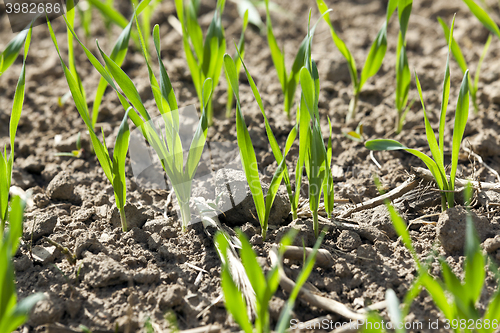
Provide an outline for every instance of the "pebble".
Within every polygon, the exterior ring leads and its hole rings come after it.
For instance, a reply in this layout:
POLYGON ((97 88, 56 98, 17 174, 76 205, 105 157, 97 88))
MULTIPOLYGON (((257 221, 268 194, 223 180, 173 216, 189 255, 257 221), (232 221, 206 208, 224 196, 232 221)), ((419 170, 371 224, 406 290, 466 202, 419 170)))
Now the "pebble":
POLYGON ((351 251, 359 247, 362 243, 360 236, 355 232, 350 230, 343 230, 337 240, 336 244, 339 249, 343 251, 351 251))
POLYGON ((33 239, 34 242, 45 236, 51 235, 56 225, 58 220, 57 215, 53 214, 45 213, 38 213, 33 215, 30 219, 27 219, 24 223, 24 234, 27 239, 33 239))
MULTIPOLYGON (((467 211, 461 206, 457 206, 449 209, 440 214, 437 225, 437 237, 446 253, 462 253, 465 245, 466 227, 466 221, 467 211)), ((492 226, 486 217, 476 215, 473 211, 471 214, 478 235, 481 241, 484 241, 493 230, 492 226)))
POLYGON ((75 182, 73 178, 66 172, 62 171, 55 176, 50 182, 47 188, 46 193, 50 199, 55 200, 68 201, 77 204, 81 203, 81 199, 75 192, 75 182))

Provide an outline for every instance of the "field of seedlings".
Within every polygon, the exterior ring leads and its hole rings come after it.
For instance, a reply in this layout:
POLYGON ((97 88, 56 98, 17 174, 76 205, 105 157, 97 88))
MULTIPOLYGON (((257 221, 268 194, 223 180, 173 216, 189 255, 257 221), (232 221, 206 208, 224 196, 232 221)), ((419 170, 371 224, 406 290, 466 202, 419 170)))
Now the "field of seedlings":
POLYGON ((500 2, 493 0, 66 0, 60 8, 54 0, 36 1, 39 18, 26 14, 33 0, 3 0, 0 11, 0 333, 143 332, 215 333, 220 332, 500 332, 500 2))

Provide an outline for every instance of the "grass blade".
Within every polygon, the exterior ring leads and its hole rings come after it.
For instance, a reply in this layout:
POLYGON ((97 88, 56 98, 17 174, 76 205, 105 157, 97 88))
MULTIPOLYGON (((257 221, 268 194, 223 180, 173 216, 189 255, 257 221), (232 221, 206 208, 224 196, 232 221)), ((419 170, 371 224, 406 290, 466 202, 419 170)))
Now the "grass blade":
POLYGON ((460 88, 455 115, 455 119, 453 132, 452 147, 452 162, 450 174, 450 190, 454 190, 455 179, 457 170, 460 147, 465 130, 468 118, 469 106, 469 91, 468 72, 467 70, 463 77, 462 83, 460 88))
POLYGON ((11 66, 16 59, 22 46, 25 44, 25 41, 29 31, 29 29, 24 29, 15 36, 7 45, 4 51, 0 55, 0 76, 11 66))
POLYGON ((359 93, 361 91, 362 87, 366 81, 377 73, 381 66, 386 53, 387 47, 387 22, 384 22, 384 24, 378 33, 371 47, 367 57, 360 76, 360 80, 359 84, 357 88, 359 93))
POLYGON ((486 28, 492 32, 498 37, 500 38, 500 30, 498 26, 494 21, 487 13, 487 12, 474 2, 474 0, 463 0, 465 4, 469 7, 470 10, 476 17, 486 28))
MULTIPOLYGON (((118 66, 122 65, 126 56, 128 49, 129 42, 133 20, 131 20, 123 30, 116 41, 111 53, 110 57, 118 66)), ((99 112, 99 108, 107 86, 108 84, 104 77, 101 77, 96 92, 92 109, 92 125, 94 126, 96 125, 99 112)))

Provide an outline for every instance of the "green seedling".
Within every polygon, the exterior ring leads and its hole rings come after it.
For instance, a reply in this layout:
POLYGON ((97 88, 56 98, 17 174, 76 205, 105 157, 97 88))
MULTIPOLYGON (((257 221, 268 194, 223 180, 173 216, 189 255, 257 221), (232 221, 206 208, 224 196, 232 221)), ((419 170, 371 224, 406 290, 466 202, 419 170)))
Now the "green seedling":
POLYGON ((32 30, 32 25, 27 31, 26 29, 26 34, 21 33, 8 45, 12 45, 6 49, 2 54, 2 58, 4 53, 7 55, 7 62, 4 62, 5 70, 11 63, 11 53, 15 48, 19 52, 20 47, 16 44, 24 42, 24 50, 23 63, 17 85, 16 86, 9 127, 10 149, 10 154, 7 156, 7 146, 5 146, 3 153, 0 149, 0 215, 1 227, 2 233, 4 228, 8 213, 8 206, 9 194, 11 183, 14 158, 14 148, 15 138, 24 102, 25 91, 26 61, 31 40, 32 30))
POLYGON ((333 211, 334 197, 333 177, 331 171, 332 148, 331 139, 331 124, 329 119, 330 135, 327 149, 324 143, 320 125, 319 106, 319 92, 320 88, 319 75, 315 61, 312 58, 312 35, 308 34, 308 40, 305 55, 305 65, 301 68, 299 76, 302 90, 298 112, 299 132, 299 157, 296 172, 296 174, 302 174, 302 169, 304 165, 309 182, 309 203, 313 218, 313 227, 316 237, 318 237, 319 229, 318 212, 322 192, 323 194, 325 209, 329 217, 333 211))
POLYGON ((9 228, 6 232, 3 227, 0 231, 0 291, 0 332, 4 332, 8 333, 12 332, 27 321, 30 311, 37 302, 46 297, 41 293, 33 294, 18 302, 12 258, 18 249, 23 230, 23 216, 25 203, 17 196, 12 199, 11 210, 9 217, 9 228))
MULTIPOLYGON (((476 115, 478 111, 477 94, 479 82, 479 77, 482 64, 492 40, 492 35, 490 34, 483 49, 482 53, 479 59, 474 76, 474 81, 470 76, 469 72, 469 86, 470 94, 476 115)), ((453 37, 451 39, 452 44, 451 49, 452 53, 456 61, 464 74, 467 71, 468 67, 467 63, 460 48, 460 47, 453 37)), ((446 23, 438 16, 438 20, 443 30, 445 37, 448 43, 450 41, 450 30, 446 23)))
POLYGON ((470 10, 483 25, 485 27, 489 30, 499 38, 500 38, 500 30, 498 26, 495 22, 488 14, 485 10, 478 5, 476 4, 474 0, 463 0, 464 3, 468 6, 470 10))
POLYGON ((76 146, 77 149, 70 152, 64 152, 53 154, 56 156, 72 157, 79 158, 81 157, 83 150, 81 146, 81 132, 79 132, 77 137, 76 146))
MULTIPOLYGON (((140 18, 141 29, 143 34, 144 42, 147 50, 149 50, 149 43, 150 39, 149 38, 151 34, 151 18, 158 4, 160 4, 162 0, 153 0, 149 5, 145 7, 140 18)), ((131 0, 135 9, 139 4, 139 0, 131 0)))
MULTIPOLYGON (((371 150, 404 150, 420 158, 426 165, 433 175, 439 188, 442 192, 442 206, 443 210, 454 206, 454 199, 455 181, 458 164, 458 160, 461 142, 463 137, 468 117, 469 105, 469 93, 468 70, 464 75, 460 89, 455 114, 455 119, 453 133, 452 146, 451 169, 449 179, 446 174, 444 160, 444 140, 445 120, 449 97, 450 85, 450 75, 449 66, 450 46, 446 63, 445 76, 443 84, 443 92, 438 135, 439 141, 436 138, 428 118, 423 99, 420 83, 416 74, 415 75, 416 83, 420 98, 423 110, 426 135, 429 146, 433 159, 418 150, 407 148, 396 140, 380 139, 370 140, 365 143, 366 147, 371 150)), ((454 18, 451 26, 450 39, 453 34, 454 18)))
MULTIPOLYGON (((203 33, 197 19, 198 13, 199 1, 191 0, 186 7, 183 0, 175 0, 175 4, 179 21, 181 23, 183 35, 183 45, 188 65, 200 103, 203 99, 203 83, 209 78, 212 80, 214 89, 218 85, 221 74, 223 63, 223 58, 226 51, 226 42, 224 29, 222 25, 222 15, 225 5, 225 0, 218 0, 216 9, 212 20, 206 34, 205 40, 203 42, 203 33)), ((208 102, 207 116, 209 125, 213 124, 213 106, 211 98, 208 102)))
POLYGON ((0 76, 13 64, 17 57, 21 48, 26 44, 25 42, 28 36, 31 31, 31 29, 26 28, 17 34, 7 45, 4 51, 0 55, 0 76))
MULTIPOLYGON (((296 176, 296 181, 295 192, 292 188, 292 185, 290 179, 289 171, 286 165, 286 162, 283 162, 283 156, 287 155, 296 138, 298 130, 298 126, 294 126, 288 135, 283 152, 281 151, 270 125, 264 109, 262 98, 250 73, 242 60, 241 61, 254 96, 261 111, 264 120, 266 132, 272 151, 278 165, 283 165, 284 171, 283 178, 291 204, 291 209, 294 220, 298 218, 297 214, 300 191, 301 177, 296 176)), ((234 77, 232 80, 228 80, 230 86, 239 82, 234 77)))
MULTIPOLYGON (((439 259, 442 272, 442 280, 427 275, 422 284, 429 293, 437 307, 442 311, 446 318, 445 324, 455 332, 495 332, 500 326, 500 289, 494 293, 483 315, 483 309, 479 309, 476 305, 480 299, 486 276, 485 266, 487 259, 481 248, 479 238, 475 229, 474 223, 467 207, 466 229, 464 275, 463 282, 452 270, 444 257, 439 259)), ((470 182, 465 191, 466 208, 470 202, 472 189, 470 182)))
MULTIPOLYGON (((222 261, 221 284, 223 290, 226 307, 240 327, 246 333, 266 333, 271 332, 270 324, 269 301, 275 293, 280 283, 280 268, 277 264, 265 275, 257 260, 257 256, 247 238, 241 231, 238 231, 239 238, 242 247, 240 253, 245 271, 249 279, 255 293, 256 303, 256 316, 254 326, 253 326, 247 313, 247 305, 243 296, 231 274, 228 255, 229 243, 225 234, 218 232, 215 238, 217 249, 222 261)), ((316 242, 313 251, 305 263, 303 268, 299 274, 296 284, 289 297, 282 311, 275 332, 284 333, 289 326, 291 313, 298 295, 302 287, 307 280, 314 267, 316 255, 324 236, 323 232, 316 242)), ((280 263, 286 247, 292 243, 294 235, 288 234, 282 239, 278 254, 280 263)))
POLYGON ((82 81, 76 67, 74 52, 74 43, 73 36, 69 28, 69 27, 73 28, 74 26, 76 10, 74 0, 68 0, 66 6, 68 8, 72 8, 69 10, 67 10, 66 15, 68 26, 67 33, 68 55, 68 67, 72 75, 77 81, 79 90, 80 90, 84 100, 86 100, 86 95, 85 90, 83 86, 82 81))
POLYGON ((329 26, 332 38, 334 43, 347 62, 350 75, 353 86, 353 96, 350 102, 346 120, 347 122, 355 118, 356 114, 359 97, 362 88, 369 78, 375 75, 381 67, 387 48, 387 26, 390 18, 398 5, 398 0, 390 0, 388 5, 386 19, 384 23, 371 46, 360 75, 358 75, 356 64, 354 58, 344 42, 338 36, 328 15, 323 15, 329 10, 324 0, 316 0, 317 6, 325 21, 329 26))
MULTIPOLYGON (((294 191, 291 183, 289 171, 284 161, 284 157, 288 152, 296 138, 299 127, 298 125, 294 126, 288 135, 283 152, 281 151, 270 125, 265 112, 262 99, 253 79, 250 74, 243 61, 241 60, 243 66, 253 93, 263 116, 267 135, 272 151, 278 165, 282 165, 284 170, 283 179, 286 186, 288 195, 290 200, 293 219, 297 219, 297 212, 298 208, 303 169, 306 158, 306 149, 301 150, 296 167, 295 176, 296 182, 294 191)), ((295 66, 302 66, 305 62, 306 49, 312 42, 312 32, 315 28, 317 24, 311 30, 302 43, 301 50, 299 50, 299 54, 302 58, 300 59, 301 63, 297 57, 295 66)), ((238 80, 233 78, 233 80, 229 80, 230 85, 238 83, 238 80)), ((328 209, 329 213, 333 208, 333 196, 332 201, 331 210, 328 209)), ((331 157, 331 138, 329 144, 331 157)), ((297 75, 297 79, 293 82, 298 82, 299 79, 297 75)), ((307 140, 301 144, 307 144, 307 140)))
MULTIPOLYGON (((244 13, 243 20, 243 25, 241 35, 238 43, 237 50, 233 56, 233 60, 235 64, 236 70, 236 78, 238 82, 239 80, 242 60, 244 59, 245 51, 245 42, 244 35, 248 24, 249 18, 249 14, 248 10, 244 13)), ((233 90, 229 84, 227 91, 226 116, 228 119, 231 115, 231 111, 234 103, 233 90)), ((229 79, 227 76, 227 72, 225 72, 226 80, 229 81, 229 79)))
MULTIPOLYGON (((273 62, 276 69, 284 97, 284 111, 290 118, 290 112, 295 96, 296 89, 299 81, 299 73, 304 63, 304 59, 307 46, 309 39, 309 35, 305 37, 300 45, 290 72, 286 71, 284 51, 280 49, 274 35, 270 14, 269 5, 269 0, 265 0, 266 8, 266 15, 267 37, 273 62)), ((314 32, 318 23, 316 23, 310 31, 310 36, 314 35, 314 32)), ((320 13, 323 15, 331 10, 326 10, 325 13, 320 13)))
MULTIPOLYGON (((236 118, 237 140, 243 167, 256 208, 258 217, 262 230, 262 236, 265 240, 268 224, 268 220, 273 203, 284 175, 286 154, 289 150, 286 150, 280 161, 277 169, 274 174, 265 199, 260 180, 255 152, 251 140, 241 109, 239 94, 239 87, 237 78, 235 62, 227 53, 224 57, 224 65, 228 78, 236 99, 236 118)), ((263 113, 266 120, 266 129, 268 132, 268 137, 271 136, 274 140, 271 144, 276 149, 277 143, 269 126, 267 119, 263 113)), ((245 69, 255 95, 256 86, 252 79, 245 66, 245 69)), ((290 147, 295 135, 291 134, 293 138, 286 141, 290 143, 290 147)), ((261 99, 259 105, 263 111, 261 99)))
POLYGON ((159 26, 155 26, 153 32, 154 42, 160 70, 160 84, 156 79, 149 62, 149 58, 138 22, 137 16, 150 1, 144 1, 139 4, 134 14, 134 18, 138 31, 141 48, 146 61, 151 87, 157 107, 165 124, 165 134, 160 133, 145 107, 133 82, 117 63, 104 53, 97 42, 97 46, 106 64, 105 68, 78 38, 72 29, 73 34, 94 67, 115 91, 123 106, 128 112, 130 118, 141 131, 144 136, 157 153, 164 169, 172 184, 180 207, 183 231, 190 222, 191 215, 189 206, 191 195, 191 184, 197 169, 206 140, 208 124, 206 108, 212 93, 213 87, 211 79, 205 80, 202 90, 202 114, 188 153, 187 160, 184 166, 182 146, 179 134, 179 122, 177 102, 169 77, 161 60, 159 26), (117 85, 121 88, 122 92, 118 90, 117 85))
MULTIPOLYGON (((103 134, 103 142, 100 141, 92 125, 89 115, 87 104, 81 91, 77 80, 65 64, 61 56, 55 35, 51 25, 49 21, 47 21, 50 33, 61 62, 67 82, 77 109, 85 124, 89 132, 93 148, 101 166, 106 176, 111 183, 113 187, 117 207, 120 214, 122 229, 125 233, 127 230, 127 223, 125 214, 126 192, 125 165, 126 156, 129 144, 130 132, 127 120, 129 111, 130 110, 126 110, 124 118, 119 128, 118 134, 114 146, 113 156, 111 159, 103 134)), ((68 29, 73 32, 70 24, 66 20, 68 29)))
MULTIPOLYGON (((470 182, 465 190, 465 207, 467 208, 466 229, 464 277, 463 281, 452 271, 445 258, 439 258, 442 279, 433 277, 429 273, 429 267, 434 258, 424 263, 420 262, 411 240, 407 225, 388 201, 386 203, 394 228, 405 246, 410 252, 417 267, 418 276, 406 296, 401 319, 406 316, 412 301, 420 292, 422 288, 426 289, 436 305, 442 312, 446 319, 445 323, 448 329, 458 332, 494 332, 500 325, 499 321, 500 315, 500 289, 494 293, 484 314, 476 307, 478 303, 486 277, 485 266, 487 259, 483 253, 469 210, 472 194, 472 188, 470 182)), ((498 270, 490 260, 490 267, 499 279, 498 270)), ((380 182, 376 179, 377 185, 380 189, 380 182)))
MULTIPOLYGON (((246 0, 240 0, 238 1, 237 2, 237 6, 238 12, 241 18, 245 18, 245 15, 248 15, 248 22, 255 26, 256 27, 262 32, 262 30, 265 26, 262 20, 258 10, 255 5, 256 1, 246 0), (249 13, 247 14, 246 13, 247 11, 249 13)), ((260 3, 264 3, 264 1, 260 1, 260 3)))
POLYGON ((353 141, 358 142, 363 142, 366 140, 365 139, 363 135, 363 124, 360 122, 354 131, 345 132, 341 133, 346 137, 353 141))
POLYGON ((406 50, 406 34, 411 13, 413 0, 398 0, 398 17, 400 28, 398 36, 398 42, 396 58, 396 88, 395 101, 397 112, 397 116, 394 129, 396 134, 400 133, 403 127, 405 118, 413 103, 408 104, 409 91, 411 80, 411 75, 406 50))
MULTIPOLYGON (((114 61, 118 66, 122 65, 125 59, 126 55, 128 51, 128 47, 131 34, 133 20, 131 20, 125 27, 117 39, 110 55, 110 59, 114 61)), ((101 104, 104 94, 108 84, 105 78, 101 77, 97 88, 92 109, 92 126, 94 127, 97 122, 99 113, 99 108, 101 104)))
POLYGON ((90 36, 92 17, 92 5, 89 4, 91 3, 86 2, 84 3, 80 2, 77 7, 78 12, 80 19, 81 25, 84 30, 86 41, 90 36))

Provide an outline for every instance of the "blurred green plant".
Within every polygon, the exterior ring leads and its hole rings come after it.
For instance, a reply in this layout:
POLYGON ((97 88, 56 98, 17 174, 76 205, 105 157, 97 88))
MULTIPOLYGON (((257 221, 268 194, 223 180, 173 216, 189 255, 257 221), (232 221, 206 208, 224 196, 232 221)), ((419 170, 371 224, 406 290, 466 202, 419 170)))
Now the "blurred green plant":
MULTIPOLYGON (((302 174, 302 168, 304 165, 309 183, 309 204, 313 219, 313 228, 317 238, 319 234, 319 225, 318 216, 319 204, 322 193, 326 212, 330 218, 334 203, 334 193, 333 178, 331 170, 332 149, 331 138, 331 124, 328 118, 330 134, 327 148, 324 143, 321 129, 319 111, 319 96, 320 86, 318 69, 312 55, 312 35, 310 35, 308 29, 308 37, 305 55, 305 62, 300 71, 300 84, 302 89, 297 119, 299 126, 299 158, 297 164, 296 174, 302 174)), ((310 21, 311 11, 308 17, 310 21)))
MULTIPOLYGON (((274 34, 270 15, 269 0, 265 0, 266 8, 266 17, 267 37, 273 62, 278 75, 284 97, 284 110, 290 119, 290 110, 293 105, 296 90, 299 80, 299 72, 304 63, 306 49, 309 38, 309 32, 300 45, 290 72, 287 73, 285 62, 285 57, 284 52, 279 47, 274 34)), ((316 23, 310 31, 310 36, 314 35, 314 32, 318 23, 316 23)))
POLYGON ((0 55, 0 76, 13 64, 17 57, 21 48, 26 44, 25 42, 29 34, 30 37, 31 28, 29 29, 25 29, 18 33, 7 45, 4 51, 0 55))
MULTIPOLYGON (((200 103, 203 99, 203 84, 209 77, 213 83, 213 89, 217 88, 221 74, 223 63, 223 58, 226 51, 226 41, 224 29, 222 25, 222 15, 225 5, 225 0, 217 0, 217 6, 214 15, 206 33, 205 40, 203 40, 203 33, 198 21, 199 1, 195 0, 190 0, 186 7, 184 0, 175 0, 177 15, 182 27, 183 46, 187 62, 200 103)), ((213 104, 211 98, 208 101, 207 114, 209 127, 213 122, 213 104)))
MULTIPOLYGON (((478 62, 473 81, 469 72, 469 86, 470 94, 473 104, 475 113, 478 114, 477 93, 478 89, 480 72, 483 61, 486 55, 492 40, 492 35, 490 34, 486 42, 478 62)), ((458 43, 456 42, 454 38, 451 38, 452 43, 451 48, 452 53, 455 59, 464 75, 468 68, 467 63, 458 43)), ((450 30, 446 23, 438 16, 438 20, 443 30, 447 43, 450 42, 450 34, 450 30)))
MULTIPOLYGON (((245 53, 245 40, 244 35, 248 24, 249 14, 248 9, 243 16, 243 23, 241 35, 234 55, 233 56, 233 62, 235 63, 236 77, 237 82, 239 81, 241 66, 245 53)), ((228 85, 227 92, 226 115, 228 119, 231 115, 231 111, 234 103, 234 99, 233 92, 231 85, 228 85)), ((229 83, 229 79, 226 71, 225 70, 226 79, 229 83)))
POLYGON ((30 312, 37 302, 45 298, 44 294, 40 293, 36 293, 29 296, 18 302, 12 258, 17 252, 23 231, 23 216, 25 203, 17 196, 12 199, 11 205, 11 209, 8 220, 9 222, 9 227, 6 231, 3 224, 0 230, 0 332, 4 332, 8 333, 12 332, 27 321, 30 312))
POLYGON ((14 60, 22 45, 24 44, 24 49, 23 62, 20 75, 16 86, 9 124, 10 154, 7 156, 7 146, 4 146, 3 153, 0 148, 0 215, 1 229, 3 233, 8 214, 9 198, 9 194, 12 178, 12 172, 14 160, 15 145, 15 138, 24 102, 25 93, 26 61, 30 45, 32 33, 32 25, 28 29, 18 34, 2 54, 2 60, 4 55, 6 60, 0 68, 6 69, 14 60), (11 55, 15 52, 15 56, 11 55))
MULTIPOLYGON (((123 120, 119 128, 114 147, 112 159, 110 156, 103 133, 103 142, 100 141, 89 117, 89 113, 87 104, 77 79, 65 64, 61 56, 55 35, 49 20, 47 22, 52 40, 57 51, 69 87, 76 107, 86 126, 89 132, 93 148, 100 164, 106 176, 112 185, 116 201, 116 205, 119 211, 123 231, 127 232, 127 224, 125 212, 126 194, 125 163, 130 137, 130 132, 127 120, 128 118, 129 108, 125 113, 123 120)), ((71 33, 74 32, 70 22, 66 20, 67 26, 71 33)))
MULTIPOLYGON (((263 192, 259 174, 255 152, 251 139, 241 108, 239 93, 239 87, 234 60, 227 53, 224 57, 224 64, 225 70, 236 99, 236 118, 237 140, 243 167, 246 177, 254 202, 262 231, 262 236, 265 240, 267 231, 270 212, 284 174, 286 162, 286 151, 279 164, 277 169, 274 174, 265 198, 263 192)), ((273 145, 278 146, 264 113, 263 108, 261 108, 265 119, 267 134, 273 145)), ((252 79, 245 66, 246 73, 257 99, 258 92, 252 79)), ((289 139, 293 142, 294 137, 292 132, 292 139, 289 139)), ((260 100, 259 107, 262 104, 260 100)), ((241 62, 244 66, 242 59, 241 62)))
POLYGON ((400 133, 403 127, 405 118, 413 103, 408 104, 408 100, 411 80, 411 75, 406 50, 406 34, 411 13, 413 0, 398 0, 397 6, 398 8, 398 17, 400 28, 398 36, 398 42, 396 58, 396 95, 395 102, 397 111, 397 115, 394 129, 396 134, 400 133))
POLYGON ((346 122, 355 118, 356 114, 359 95, 366 81, 377 73, 381 66, 387 49, 387 25, 393 13, 398 5, 397 0, 389 0, 387 11, 386 18, 374 41, 371 46, 360 75, 358 75, 356 64, 354 58, 344 42, 337 34, 330 19, 329 15, 323 15, 329 10, 324 0, 316 0, 317 6, 325 21, 329 26, 332 38, 334 43, 347 62, 350 75, 353 87, 353 96, 350 102, 346 122))
MULTIPOLYGON (((442 209, 445 210, 450 207, 454 206, 455 181, 458 164, 458 160, 460 148, 468 118, 469 108, 469 94, 468 69, 464 75, 458 97, 453 130, 451 166, 449 180, 446 174, 444 159, 444 137, 446 114, 449 99, 450 85, 450 79, 449 60, 452 44, 450 40, 443 85, 443 91, 438 134, 439 142, 436 137, 428 118, 425 106, 420 83, 417 74, 415 73, 416 83, 420 98, 423 110, 426 135, 428 143, 433 159, 418 150, 408 148, 397 141, 386 139, 380 139, 370 140, 365 143, 366 147, 371 150, 404 150, 416 156, 424 162, 434 177, 438 187, 442 192, 442 209)), ((454 17, 453 19, 450 34, 450 39, 453 35, 454 17)))
MULTIPOLYGON (((242 330, 246 333, 266 333, 271 332, 270 324, 269 303, 272 297, 276 292, 280 282, 280 268, 277 264, 265 275, 257 260, 257 256, 247 238, 241 231, 237 231, 241 245, 241 249, 240 253, 245 271, 249 279, 255 293, 256 301, 256 316, 254 325, 253 326, 248 315, 247 306, 243 295, 234 281, 229 264, 228 252, 230 247, 228 240, 228 236, 220 232, 217 233, 215 239, 216 247, 222 262, 221 281, 226 308, 231 314, 242 330)), ((279 333, 283 333, 288 329, 290 322, 290 317, 297 297, 302 287, 311 273, 314 267, 317 252, 321 244, 324 237, 323 231, 316 242, 312 252, 307 258, 299 275, 296 283, 280 315, 275 331, 279 333)), ((287 246, 291 245, 296 233, 288 233, 283 238, 280 243, 278 253, 280 263, 287 246)))

